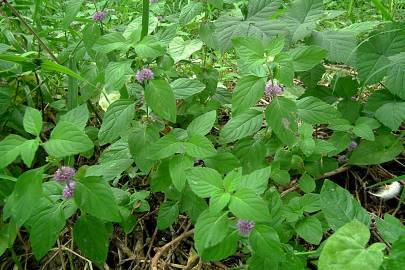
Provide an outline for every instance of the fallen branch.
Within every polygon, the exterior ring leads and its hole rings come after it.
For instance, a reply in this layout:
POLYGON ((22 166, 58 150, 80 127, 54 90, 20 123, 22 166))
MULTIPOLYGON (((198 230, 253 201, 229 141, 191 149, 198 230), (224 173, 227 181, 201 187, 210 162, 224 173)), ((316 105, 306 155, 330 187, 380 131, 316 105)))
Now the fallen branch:
POLYGON ((194 230, 190 230, 190 231, 183 232, 181 235, 174 239, 170 242, 166 244, 158 250, 154 256, 151 261, 151 270, 158 270, 158 263, 161 256, 173 245, 192 235, 194 232, 194 230))

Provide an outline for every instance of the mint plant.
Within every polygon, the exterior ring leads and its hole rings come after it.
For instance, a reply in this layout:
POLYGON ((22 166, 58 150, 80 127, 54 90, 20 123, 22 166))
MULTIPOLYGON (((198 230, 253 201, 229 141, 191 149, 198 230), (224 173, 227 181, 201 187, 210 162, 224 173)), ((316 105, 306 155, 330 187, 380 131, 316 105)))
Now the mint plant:
POLYGON ((6 268, 57 268, 103 268, 166 269, 172 267, 213 269, 214 263, 234 269, 356 269, 366 266, 371 269, 403 269, 404 226, 403 221, 404 138, 405 102, 405 43, 404 4, 399 1, 327 1, 317 0, 181 1, 47 1, 3 1, 0 7, 0 194, 0 260, 6 268), (373 188, 396 188, 392 196, 377 196, 373 188))

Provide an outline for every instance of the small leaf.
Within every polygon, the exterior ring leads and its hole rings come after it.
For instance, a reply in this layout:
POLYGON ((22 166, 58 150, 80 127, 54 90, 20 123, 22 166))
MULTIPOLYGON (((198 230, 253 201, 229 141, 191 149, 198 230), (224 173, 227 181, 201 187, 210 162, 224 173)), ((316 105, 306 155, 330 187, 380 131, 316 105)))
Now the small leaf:
POLYGON ((171 87, 176 97, 176 98, 185 99, 190 97, 201 92, 205 89, 205 85, 199 81, 186 78, 181 78, 171 82, 171 87))
POLYGON ((7 166, 13 162, 20 154, 21 150, 20 150, 26 139, 18 135, 12 134, 11 134, 1 141, 0 142, 0 168, 3 168, 7 166))
POLYGON ((60 117, 60 121, 70 122, 83 131, 86 126, 86 124, 89 118, 89 112, 86 104, 83 104, 69 111, 65 114, 60 117))
POLYGON ((31 134, 35 136, 39 136, 42 129, 42 118, 41 113, 37 110, 33 108, 29 107, 27 107, 24 115, 23 122, 24 130, 31 134))
POLYGON ((80 10, 81 6, 84 1, 85 0, 71 0, 66 3, 66 12, 65 16, 62 21, 62 27, 64 28, 68 28, 70 24, 75 18, 80 10))
POLYGON ((318 245, 322 239, 323 233, 322 225, 320 221, 315 217, 307 217, 297 222, 295 226, 295 230, 302 239, 311 244, 318 245))
POLYGON ((251 244, 254 254, 263 257, 271 257, 276 260, 280 260, 284 257, 284 253, 282 249, 279 237, 277 233, 274 229, 269 226, 259 224, 261 225, 256 225, 252 231, 249 236, 249 243, 251 244))
POLYGON ((236 115, 242 112, 247 110, 251 107, 255 105, 260 98, 264 96, 265 84, 266 82, 264 78, 260 78, 255 76, 249 75, 250 76, 243 77, 239 80, 236 86, 232 96, 232 104, 233 114, 236 115))
POLYGON ((232 142, 245 137, 252 135, 258 131, 261 127, 263 120, 262 112, 254 109, 250 109, 232 118, 223 128, 220 133, 220 135, 226 144, 227 143, 232 142))
POLYGON ((206 249, 210 247, 214 246, 222 241, 226 237, 228 229, 229 223, 230 223, 227 216, 227 213, 222 212, 218 213, 214 213, 208 210, 207 210, 200 214, 195 226, 195 233, 194 235, 195 245, 198 253, 202 253, 206 249))
POLYGON ((178 191, 182 191, 184 188, 187 180, 186 177, 186 173, 187 169, 192 168, 194 163, 193 159, 186 155, 176 155, 170 160, 169 165, 170 176, 172 180, 173 184, 178 191))
POLYGON ((195 52, 200 50, 203 44, 200 40, 190 40, 184 41, 182 37, 176 37, 169 43, 168 54, 174 59, 175 63, 176 63, 182 60, 189 59, 191 55, 195 52))
POLYGON ((271 167, 267 167, 262 169, 256 170, 251 173, 247 175, 243 175, 242 177, 240 186, 243 187, 247 188, 252 190, 258 194, 263 194, 266 190, 268 187, 268 182, 270 177, 271 171, 271 167))
POLYGON ((310 46, 301 46, 297 48, 290 51, 289 52, 289 53, 292 57, 293 61, 294 69, 296 72, 300 72, 307 71, 311 69, 321 62, 327 55, 327 51, 322 48, 317 46, 312 45, 310 46))
POLYGON ((179 214, 179 210, 178 203, 176 202, 168 201, 170 202, 166 202, 162 203, 159 209, 157 220, 157 227, 160 231, 167 228, 174 223, 177 218, 179 214))
POLYGON ((130 46, 130 45, 122 34, 118 32, 114 32, 102 36, 99 38, 97 40, 93 47, 94 50, 99 52, 106 53, 106 54, 115 50, 123 50, 123 51, 127 50, 130 46))
POLYGON ((301 176, 298 182, 300 189, 306 193, 310 193, 313 192, 316 187, 316 185, 315 181, 310 175, 306 174, 302 175, 304 176, 301 176))
POLYGON ((185 146, 185 150, 188 155, 197 158, 201 158, 199 159, 210 157, 215 155, 216 154, 216 150, 213 145, 209 139, 203 136, 199 135, 193 135, 192 137, 187 140, 184 144, 185 146))
POLYGON ((23 143, 20 147, 21 157, 23 161, 27 166, 27 167, 31 168, 32 163, 34 159, 36 152, 39 146, 39 141, 38 139, 34 139, 32 140, 28 140, 23 143))
POLYGON ((128 76, 133 75, 133 71, 131 68, 132 59, 127 61, 115 62, 109 62, 106 68, 105 69, 105 88, 107 92, 118 91, 124 86, 128 76))
POLYGON ((210 203, 209 208, 212 213, 217 213, 221 211, 226 207, 230 200, 231 196, 230 194, 221 190, 214 193, 212 195, 210 199, 210 203))

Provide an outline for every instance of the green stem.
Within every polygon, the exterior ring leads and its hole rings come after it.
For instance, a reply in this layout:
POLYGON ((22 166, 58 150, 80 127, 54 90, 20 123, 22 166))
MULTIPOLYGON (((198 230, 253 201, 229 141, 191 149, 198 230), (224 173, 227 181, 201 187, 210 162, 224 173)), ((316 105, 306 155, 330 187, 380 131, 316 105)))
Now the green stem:
POLYGON ((381 12, 382 16, 384 19, 393 21, 393 17, 392 16, 386 7, 382 4, 381 0, 371 0, 372 2, 379 11, 381 12))
POLYGON ((148 35, 149 19, 149 1, 151 0, 143 0, 143 5, 142 22, 142 27, 141 36, 141 40, 148 35))

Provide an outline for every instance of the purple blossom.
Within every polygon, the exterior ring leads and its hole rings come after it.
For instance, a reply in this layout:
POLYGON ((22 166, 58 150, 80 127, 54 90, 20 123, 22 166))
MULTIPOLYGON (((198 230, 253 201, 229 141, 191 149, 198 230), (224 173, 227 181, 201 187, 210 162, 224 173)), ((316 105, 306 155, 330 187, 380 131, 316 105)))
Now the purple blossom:
POLYGON ((106 15, 106 12, 102 11, 96 11, 93 15, 93 21, 98 22, 99 22, 103 21, 106 17, 107 13, 106 15))
POLYGON ((265 95, 269 98, 270 98, 274 96, 279 95, 283 93, 283 89, 279 84, 275 83, 274 83, 270 80, 266 83, 265 90, 265 95))
POLYGON ((73 181, 69 181, 65 187, 64 187, 62 196, 66 199, 68 199, 72 198, 72 197, 74 193, 74 191, 76 187, 76 182, 72 180, 73 181))
POLYGON ((240 218, 237 222, 237 228, 240 235, 244 236, 248 236, 251 231, 254 227, 255 226, 255 222, 246 220, 241 220, 240 218))
POLYGON ((352 151, 357 148, 358 144, 354 141, 353 141, 348 145, 347 149, 348 151, 352 151))
POLYGON ((147 68, 144 68, 140 70, 136 73, 136 79, 139 83, 143 83, 145 81, 153 79, 154 75, 153 71, 151 69, 147 68))
POLYGON ((62 168, 57 169, 54 175, 55 180, 58 182, 67 182, 72 181, 73 178, 76 172, 76 171, 74 168, 65 166, 60 167, 62 168))
POLYGON ((157 3, 157 0, 150 0, 150 3, 153 4, 157 3))

